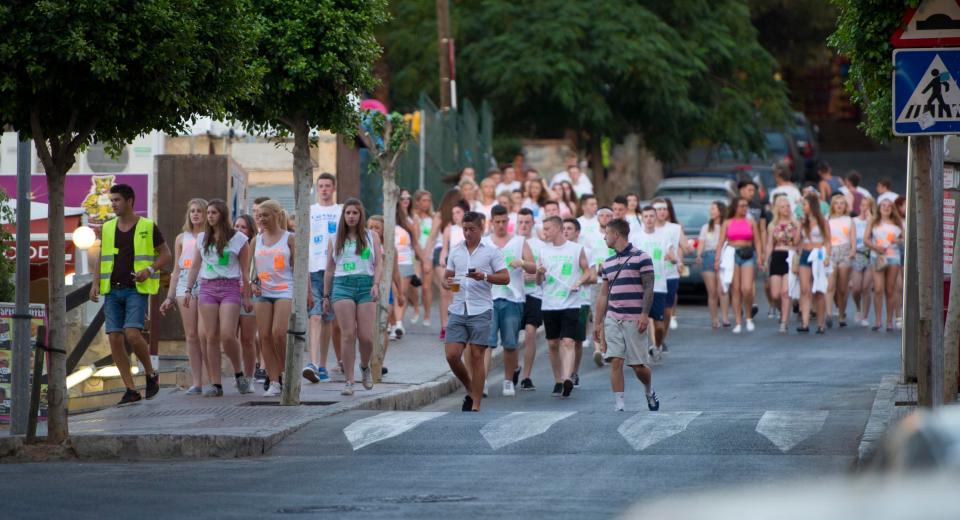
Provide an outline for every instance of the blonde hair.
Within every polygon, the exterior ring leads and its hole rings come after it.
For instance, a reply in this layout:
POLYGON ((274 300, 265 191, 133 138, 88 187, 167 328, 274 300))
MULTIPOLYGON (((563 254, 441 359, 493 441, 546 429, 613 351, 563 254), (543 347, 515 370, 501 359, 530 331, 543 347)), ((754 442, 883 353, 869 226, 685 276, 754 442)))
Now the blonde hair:
POLYGON ((208 200, 201 198, 193 198, 188 202, 182 231, 190 233, 194 230, 190 218, 190 209, 195 205, 199 206, 200 210, 204 213, 202 222, 199 227, 203 227, 206 219, 205 211, 208 204, 208 200))
POLYGON ((828 218, 832 218, 836 216, 844 216, 848 214, 851 210, 850 205, 847 200, 845 196, 841 193, 837 193, 832 196, 830 202, 830 207, 828 215, 828 218), (842 200, 844 207, 844 213, 836 214, 834 210, 834 203, 838 200, 842 200))
POLYGON ((471 185, 476 189, 478 188, 478 184, 473 180, 468 178, 464 178, 458 183, 458 187, 462 190, 465 186, 470 185, 471 185))
POLYGON ((288 229, 288 217, 282 206, 277 201, 270 199, 261 203, 258 207, 258 211, 262 212, 266 210, 274 215, 274 219, 278 229, 282 231, 288 229))
POLYGON ((773 230, 780 224, 781 218, 779 209, 780 201, 783 200, 788 210, 787 222, 794 222, 794 217, 793 212, 791 209, 789 198, 784 194, 778 194, 774 199, 773 218, 770 224, 768 225, 768 229, 773 230))

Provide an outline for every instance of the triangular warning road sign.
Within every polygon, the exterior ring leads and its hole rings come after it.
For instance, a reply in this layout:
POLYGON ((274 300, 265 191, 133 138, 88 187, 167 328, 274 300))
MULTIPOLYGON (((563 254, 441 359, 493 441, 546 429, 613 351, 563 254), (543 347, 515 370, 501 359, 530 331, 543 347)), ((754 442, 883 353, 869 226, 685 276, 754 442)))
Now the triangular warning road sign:
POLYGON ((896 48, 911 47, 933 47, 960 46, 960 0, 923 0, 917 8, 908 8, 904 16, 902 24, 891 37, 891 42, 896 48))
POLYGON ((896 123, 920 123, 924 128, 937 122, 948 121, 960 121, 960 89, 954 76, 957 72, 948 70, 939 54, 936 54, 917 85, 906 104, 897 116, 896 123))

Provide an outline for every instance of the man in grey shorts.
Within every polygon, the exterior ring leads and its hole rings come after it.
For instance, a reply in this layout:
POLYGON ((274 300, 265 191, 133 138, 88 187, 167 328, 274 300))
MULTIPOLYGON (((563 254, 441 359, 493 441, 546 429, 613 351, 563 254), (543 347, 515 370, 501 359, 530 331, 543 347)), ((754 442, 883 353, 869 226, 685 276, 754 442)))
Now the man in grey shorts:
POLYGON ((510 278, 502 252, 491 244, 481 243, 483 231, 482 217, 478 212, 466 212, 461 223, 465 240, 448 254, 445 274, 443 278, 443 289, 453 291, 453 298, 448 310, 448 321, 445 340, 445 352, 447 361, 452 371, 468 391, 462 406, 462 411, 479 411, 485 379, 484 355, 491 337, 490 329, 493 311, 491 285, 507 285, 510 278), (469 370, 461 359, 465 352, 469 370))
POLYGON ((659 400, 652 386, 652 374, 648 358, 649 336, 647 332, 650 311, 653 303, 654 271, 653 261, 649 254, 633 246, 628 240, 630 229, 628 223, 622 219, 614 219, 606 226, 605 237, 606 245, 615 250, 615 254, 604 262, 602 268, 602 283, 597 300, 594 321, 594 335, 607 361, 611 363, 611 384, 615 399, 615 411, 625 411, 623 364, 631 367, 644 386, 649 411, 659 411, 659 400))

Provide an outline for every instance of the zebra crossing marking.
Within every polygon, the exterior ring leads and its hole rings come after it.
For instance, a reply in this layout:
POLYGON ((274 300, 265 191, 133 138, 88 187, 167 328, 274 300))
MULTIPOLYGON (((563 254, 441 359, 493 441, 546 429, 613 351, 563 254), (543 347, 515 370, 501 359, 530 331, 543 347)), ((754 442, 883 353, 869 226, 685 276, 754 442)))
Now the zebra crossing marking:
POLYGON ((766 411, 757 424, 755 431, 766 437, 783 452, 787 452, 805 440, 821 430, 828 416, 829 411, 814 410, 812 411, 766 411))
POLYGON ((655 444, 684 431, 692 421, 701 415, 701 411, 682 411, 680 412, 659 412, 655 413, 643 412, 638 413, 623 422, 617 429, 618 433, 637 451, 641 451, 655 444))
POLYGON ((554 424, 575 414, 577 412, 514 412, 487 423, 480 429, 480 433, 491 447, 496 450, 508 445, 545 433, 554 424))
POLYGON ((344 435, 350 443, 354 451, 374 443, 379 442, 397 436, 410 430, 423 423, 447 414, 447 412, 423 412, 389 411, 358 420, 352 423, 343 430, 344 435))

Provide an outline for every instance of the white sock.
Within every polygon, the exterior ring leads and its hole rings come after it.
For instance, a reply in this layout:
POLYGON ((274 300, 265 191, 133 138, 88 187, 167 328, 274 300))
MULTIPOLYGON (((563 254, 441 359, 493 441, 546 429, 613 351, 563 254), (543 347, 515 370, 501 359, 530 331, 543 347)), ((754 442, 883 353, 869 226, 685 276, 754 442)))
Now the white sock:
POLYGON ((652 385, 648 386, 645 386, 645 395, 648 396, 652 395, 654 393, 652 385))
POLYGON ((618 403, 623 401, 624 399, 624 392, 614 392, 614 394, 615 398, 618 403))

